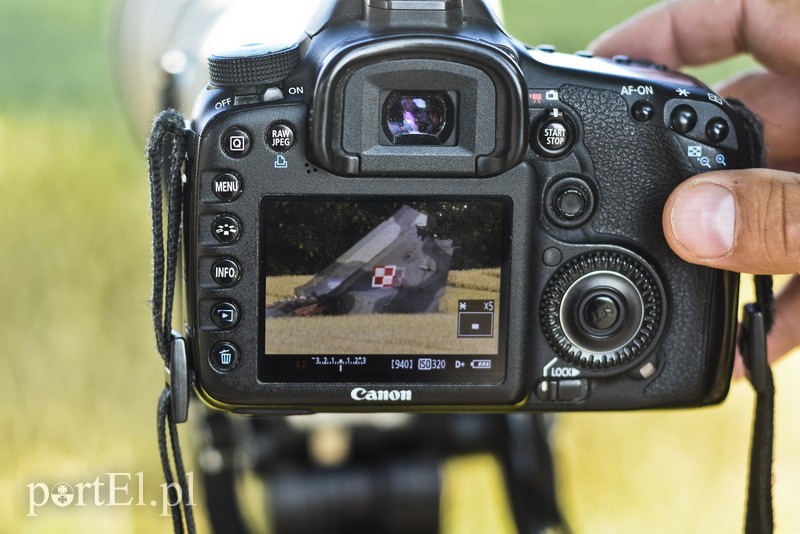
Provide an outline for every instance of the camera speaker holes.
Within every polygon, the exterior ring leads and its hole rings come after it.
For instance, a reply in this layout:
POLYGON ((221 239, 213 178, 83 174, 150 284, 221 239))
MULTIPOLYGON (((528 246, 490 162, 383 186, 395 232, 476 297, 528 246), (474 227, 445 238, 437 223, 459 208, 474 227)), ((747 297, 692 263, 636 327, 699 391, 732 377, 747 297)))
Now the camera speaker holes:
POLYGON ((307 162, 304 166, 306 170, 306 173, 309 175, 313 173, 317 173, 319 168, 313 167, 308 163, 307 162))

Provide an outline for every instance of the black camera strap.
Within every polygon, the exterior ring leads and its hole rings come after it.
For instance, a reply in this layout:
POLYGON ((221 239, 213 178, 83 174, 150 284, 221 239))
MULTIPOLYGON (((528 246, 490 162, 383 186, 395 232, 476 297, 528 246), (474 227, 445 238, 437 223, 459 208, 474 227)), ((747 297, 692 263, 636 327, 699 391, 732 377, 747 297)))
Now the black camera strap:
POLYGON ((767 336, 774 323, 774 302, 771 276, 755 276, 756 302, 745 305, 739 340, 739 346, 750 382, 756 394, 756 399, 751 442, 745 526, 745 533, 750 534, 773 533, 774 527, 772 493, 772 476, 774 429, 774 384, 767 353, 767 336))
POLYGON ((172 331, 172 317, 179 252, 182 206, 182 170, 187 150, 185 120, 176 110, 165 110, 156 117, 149 139, 147 149, 151 195, 151 207, 153 234, 153 287, 152 310, 157 348, 164 361, 167 374, 167 382, 158 402, 157 431, 162 468, 167 486, 169 503, 175 534, 184 532, 184 518, 187 533, 193 534, 196 530, 190 499, 191 490, 188 486, 180 446, 177 424, 185 421, 187 417, 190 378, 184 341, 178 333, 172 331), (167 426, 177 478, 177 485, 172 471, 167 443, 167 426), (165 197, 167 206, 166 247, 164 237, 163 203, 165 197))
MULTIPOLYGON (((774 431, 774 384, 767 353, 767 336, 774 323, 774 309, 773 278, 768 275, 756 275, 754 279, 756 302, 745 305, 739 335, 739 347, 749 380, 756 394, 756 399, 751 442, 745 525, 746 534, 771 533, 774 529, 772 490, 772 474, 774 431)), ((747 126, 744 130, 750 166, 758 168, 766 167, 766 150, 763 138, 763 125, 757 116, 742 102, 733 98, 728 98, 728 102, 733 106, 747 126)))

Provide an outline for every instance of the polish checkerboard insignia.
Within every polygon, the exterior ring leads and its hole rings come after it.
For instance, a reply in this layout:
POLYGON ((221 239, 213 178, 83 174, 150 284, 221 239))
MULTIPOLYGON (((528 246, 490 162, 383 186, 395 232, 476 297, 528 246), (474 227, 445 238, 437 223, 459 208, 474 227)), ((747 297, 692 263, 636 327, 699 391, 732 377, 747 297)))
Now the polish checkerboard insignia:
POLYGON ((372 288, 387 288, 398 287, 402 285, 403 269, 393 265, 381 266, 373 266, 372 288))

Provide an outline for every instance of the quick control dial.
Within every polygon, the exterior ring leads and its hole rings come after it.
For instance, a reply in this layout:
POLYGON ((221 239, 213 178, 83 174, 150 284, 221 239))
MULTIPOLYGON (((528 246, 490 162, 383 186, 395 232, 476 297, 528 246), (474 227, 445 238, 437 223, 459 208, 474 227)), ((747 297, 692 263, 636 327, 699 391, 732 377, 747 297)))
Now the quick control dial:
POLYGON ((541 305, 541 320, 546 339, 556 354, 574 366, 594 370, 607 369, 623 365, 643 353, 656 336, 662 321, 664 302, 663 292, 656 277, 643 262, 625 253, 614 251, 599 251, 582 255, 566 263, 551 279, 545 289, 541 305))

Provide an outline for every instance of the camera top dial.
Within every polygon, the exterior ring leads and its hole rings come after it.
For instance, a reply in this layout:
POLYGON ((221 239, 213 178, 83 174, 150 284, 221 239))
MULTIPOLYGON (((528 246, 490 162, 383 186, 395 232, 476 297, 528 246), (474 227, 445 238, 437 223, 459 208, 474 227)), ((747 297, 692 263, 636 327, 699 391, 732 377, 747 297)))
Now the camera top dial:
POLYGON ((261 43, 252 43, 221 53, 212 54, 208 59, 210 79, 212 84, 220 87, 263 85, 274 84, 283 80, 293 71, 300 61, 300 51, 297 44, 272 46, 261 43))

